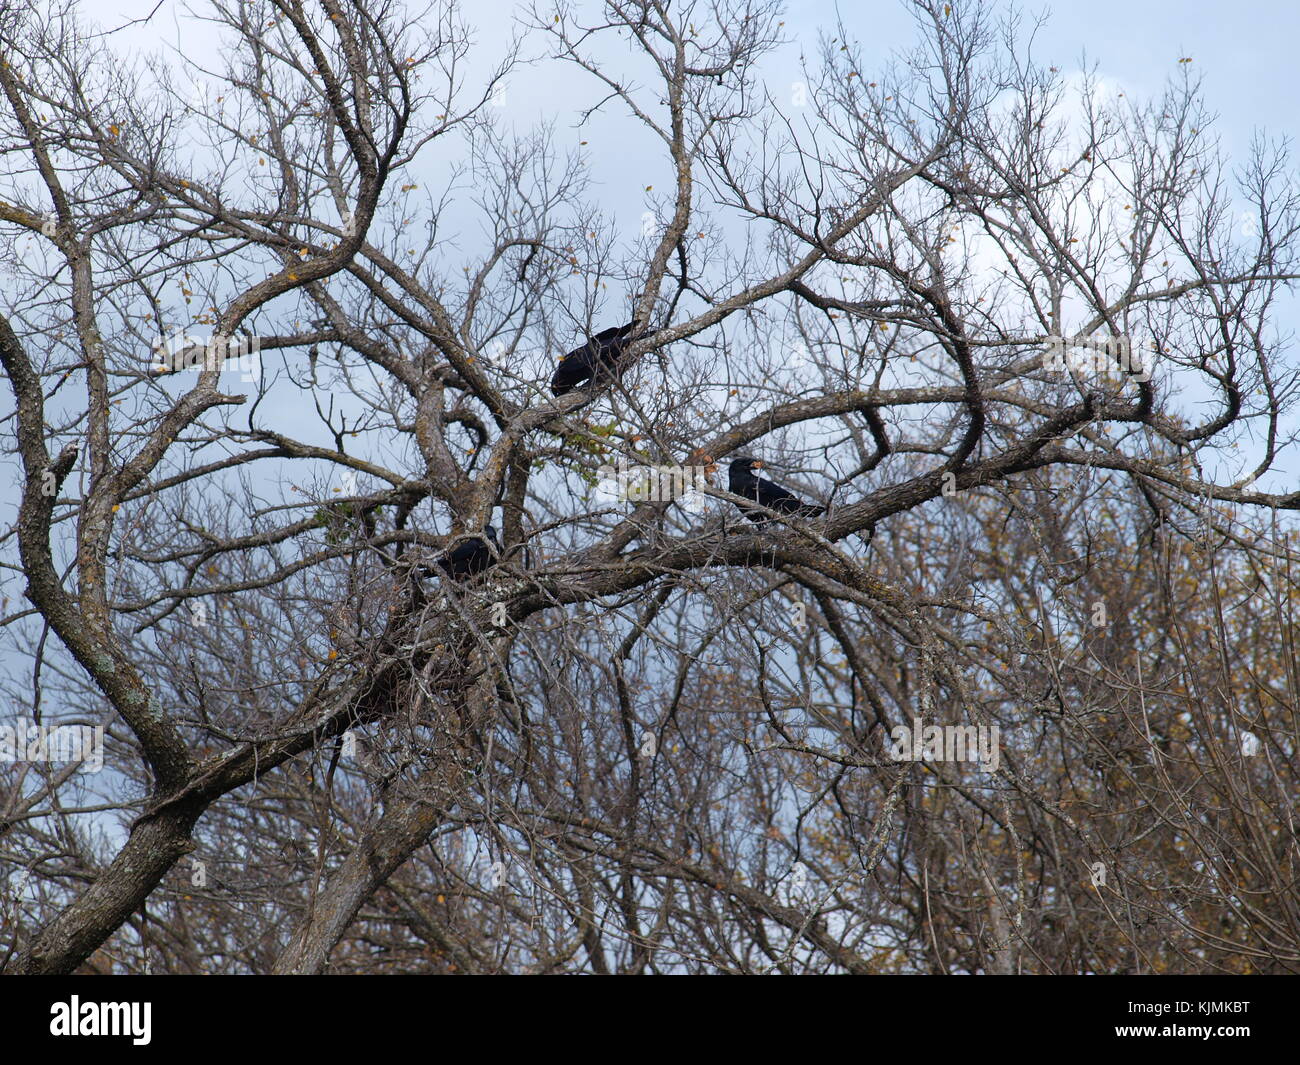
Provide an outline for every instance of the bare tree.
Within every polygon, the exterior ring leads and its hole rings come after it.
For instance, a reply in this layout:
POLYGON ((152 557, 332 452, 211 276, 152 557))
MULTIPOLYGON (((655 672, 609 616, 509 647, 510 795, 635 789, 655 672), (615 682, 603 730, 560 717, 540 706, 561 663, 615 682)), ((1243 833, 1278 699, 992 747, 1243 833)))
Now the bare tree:
POLYGON ((1282 149, 1262 142, 1231 179, 1186 66, 1156 101, 1134 101, 1031 61, 1024 26, 992 5, 914 2, 915 43, 873 74, 845 25, 818 41, 791 82, 763 69, 789 43, 775 4, 623 2, 526 10, 503 57, 484 61, 452 5, 217 0, 200 26, 221 41, 221 66, 136 63, 65 9, 0 8, 6 281, 0 340, 21 498, 5 540, 27 601, 5 600, 15 724, 103 724, 105 773, 24 758, 3 769, 0 859, 7 873, 3 964, 14 971, 1063 972, 1296 971, 1300 958, 1295 896, 1296 689, 1289 512, 1300 494, 1266 487, 1291 455, 1296 386, 1273 310, 1295 275, 1297 200, 1282 149), (654 148, 669 186, 647 179, 635 226, 607 212, 585 143, 508 124, 497 106, 512 79, 565 70, 590 86, 578 122, 654 148), (546 387, 558 354, 627 321, 635 324, 616 371, 557 398, 546 387), (824 516, 744 512, 721 471, 752 455, 824 516), (987 758, 899 757, 890 736, 914 725, 995 737, 987 758), (453 581, 436 561, 494 522, 501 534, 483 573, 453 581))

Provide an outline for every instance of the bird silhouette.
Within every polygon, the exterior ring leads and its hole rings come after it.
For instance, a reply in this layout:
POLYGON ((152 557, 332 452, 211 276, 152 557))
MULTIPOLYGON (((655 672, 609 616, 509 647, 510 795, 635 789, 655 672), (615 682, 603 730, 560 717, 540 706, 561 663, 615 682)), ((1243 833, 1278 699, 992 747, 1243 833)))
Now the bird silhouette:
POLYGON ((623 326, 606 329, 592 336, 587 342, 564 355, 557 365, 551 380, 551 392, 557 398, 591 381, 599 374, 607 373, 616 376, 621 372, 618 362, 622 355, 632 333, 638 329, 640 323, 635 320, 623 326))
MULTIPOLYGON (((484 536, 473 536, 465 539, 457 546, 436 559, 436 564, 450 578, 457 581, 476 575, 491 566, 501 551, 494 526, 488 524, 484 529, 484 536)), ((425 569, 426 575, 431 575, 431 570, 425 569)))
MULTIPOLYGON (((784 514, 813 517, 823 514, 826 509, 820 505, 805 503, 787 489, 755 474, 753 469, 763 466, 761 462, 749 457, 740 457, 730 463, 728 488, 731 493, 752 500, 769 510, 784 514)), ((757 508, 738 503, 737 505, 748 519, 755 524, 764 524, 771 520, 770 516, 757 508)))

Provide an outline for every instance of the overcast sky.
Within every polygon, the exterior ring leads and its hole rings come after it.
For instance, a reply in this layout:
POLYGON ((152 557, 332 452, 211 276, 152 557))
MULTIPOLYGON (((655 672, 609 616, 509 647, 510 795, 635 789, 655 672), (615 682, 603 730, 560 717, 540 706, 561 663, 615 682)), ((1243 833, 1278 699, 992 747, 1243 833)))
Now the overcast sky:
MULTIPOLYGON (((1196 71, 1204 77, 1206 97, 1221 116, 1225 147, 1236 154, 1248 144, 1254 130, 1261 127, 1289 137, 1297 127, 1298 83, 1295 43, 1300 37, 1300 6, 1287 0, 1211 4, 1205 0, 1094 0, 1090 2, 1022 5, 1026 16, 1047 12, 1049 19, 1040 36, 1039 56, 1066 71, 1077 69, 1084 52, 1098 65, 1100 75, 1122 82, 1133 97, 1158 92, 1166 77, 1177 70, 1178 58, 1191 56, 1196 71)), ((788 5, 785 20, 797 47, 802 41, 811 49, 819 29, 833 30, 838 15, 852 28, 865 47, 876 49, 881 57, 912 39, 913 25, 905 4, 897 0, 871 0, 865 3, 804 0, 788 5)), ((174 37, 179 22, 187 50, 210 38, 204 27, 182 21, 185 4, 165 0, 149 24, 125 30, 135 43, 174 37)), ((479 29, 479 44, 489 47, 522 8, 513 0, 479 0, 464 7, 468 21, 479 29)), ((108 27, 146 16, 158 5, 158 0, 95 0, 83 4, 83 11, 108 27)), ((547 93, 520 93, 510 105, 547 110, 547 93)), ((550 65, 546 75, 553 80, 557 71, 550 65)))
MULTIPOLYGON (((1261 129, 1277 139, 1289 139, 1297 125, 1297 81, 1294 43, 1300 36, 1300 5, 1280 0, 1263 3, 1216 4, 1159 0, 1098 0, 1092 3, 1026 4, 1022 9, 1024 27, 1045 13, 1048 18, 1037 34, 1033 57, 1068 76, 1088 61, 1103 81, 1123 91, 1134 102, 1160 95, 1167 80, 1190 71, 1203 79, 1202 92, 1208 109, 1220 116, 1215 128, 1230 166, 1245 162, 1251 141, 1261 129)), ((554 124, 556 149, 575 148, 584 140, 595 197, 623 234, 636 234, 647 203, 646 185, 667 189, 672 179, 662 145, 614 104, 579 129, 578 113, 606 94, 589 75, 570 64, 549 60, 513 73, 499 117, 523 132, 543 122, 554 124)), ((800 51, 815 59, 819 32, 834 36, 840 20, 864 50, 864 80, 880 70, 893 53, 911 48, 918 36, 909 5, 899 0, 856 3, 813 0, 788 5, 784 17, 790 45, 762 62, 762 75, 774 97, 788 99, 791 84, 801 79, 800 51)), ((212 28, 185 16, 186 4, 171 0, 87 0, 81 10, 108 29, 153 15, 111 37, 111 47, 133 56, 166 46, 201 67, 218 71, 223 63, 212 51, 212 28)), ((463 16, 476 30, 466 78, 470 86, 483 86, 504 49, 511 26, 528 8, 516 0, 484 0, 464 6, 463 16)), ((449 163, 444 142, 435 142, 414 165, 422 181, 449 163)), ((1280 333, 1297 331, 1296 301, 1283 299, 1273 322, 1280 333)), ((583 22, 599 22, 599 3, 577 4, 583 22)), ((603 62, 618 70, 620 45, 611 39, 603 62)), ((537 36, 525 53, 546 55, 546 43, 537 36)), ((1288 454, 1280 465, 1283 479, 1292 476, 1295 459, 1288 454)), ((548 11, 551 0, 538 0, 538 7, 548 11)))
MULTIPOLYGON (((1257 130, 1289 140, 1297 127, 1300 81, 1296 74, 1295 41, 1300 38, 1300 5, 1284 0, 1257 3, 1213 4, 1200 0, 1096 0, 1055 5, 1028 3, 1021 8, 1027 26, 1040 14, 1049 16, 1037 36, 1036 58, 1069 74, 1080 69, 1085 55, 1102 79, 1120 86, 1132 101, 1159 95, 1167 79, 1189 69, 1202 78, 1207 107, 1220 116, 1216 128, 1228 159, 1242 161, 1257 130), (1184 56, 1192 58, 1190 69, 1178 65, 1184 56)), ((588 139, 587 153, 606 211, 631 214, 635 226, 644 207, 644 185, 669 177, 662 147, 646 134, 629 139, 625 115, 611 108, 581 130, 576 128, 577 111, 604 95, 584 71, 552 61, 513 74, 500 115, 524 130, 543 120, 555 123, 558 145, 588 139)), ((833 35, 841 18, 878 70, 893 52, 907 49, 917 38, 909 5, 901 0, 872 0, 862 3, 805 0, 788 5, 784 18, 791 45, 761 64, 770 89, 779 98, 800 77, 799 51, 815 54, 819 31, 833 35)), ((110 29, 153 15, 145 23, 128 26, 112 38, 113 46, 135 56, 166 44, 210 71, 222 65, 210 52, 211 28, 184 16, 188 6, 203 11, 202 0, 85 0, 81 11, 110 29)), ((462 7, 462 15, 477 31, 469 62, 469 84, 485 81, 504 48, 509 28, 530 6, 517 0, 480 0, 462 7)), ((598 21, 599 3, 577 4, 587 23, 598 21)), ((537 37, 531 53, 544 54, 544 44, 537 37)), ((424 0, 409 5, 419 11, 424 0)), ((536 0, 545 9, 550 0, 536 0)))
MULTIPOLYGON (((1300 6, 1288 0, 1212 3, 1201 0, 1093 0, 1089 2, 1022 5, 1026 15, 1049 13, 1049 20, 1041 35, 1041 54, 1066 70, 1085 52, 1100 65, 1101 74, 1123 81, 1134 95, 1157 91, 1180 57, 1190 56, 1205 80, 1206 94, 1222 115, 1224 131, 1233 147, 1248 143, 1253 128, 1261 126, 1289 135, 1295 130, 1300 85, 1295 50, 1300 34, 1300 6)), ((877 41, 882 55, 913 34, 906 6, 898 0, 873 0, 863 3, 802 0, 787 6, 786 23, 793 36, 813 42, 819 29, 832 27, 839 15, 856 31, 865 46, 877 41)), ((485 43, 520 10, 514 0, 482 0, 465 7, 470 21, 481 29, 485 43)), ((110 11, 136 18, 152 9, 158 0, 96 0, 85 7, 108 23, 110 11)), ((166 0, 156 20, 184 8, 172 0, 166 0)))

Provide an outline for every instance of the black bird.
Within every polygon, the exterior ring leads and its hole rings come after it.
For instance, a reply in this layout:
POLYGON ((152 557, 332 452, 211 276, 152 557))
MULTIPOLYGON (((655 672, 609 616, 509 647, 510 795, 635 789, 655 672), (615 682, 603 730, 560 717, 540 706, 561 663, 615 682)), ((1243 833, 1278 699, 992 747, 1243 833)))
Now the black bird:
POLYGON ((621 357, 634 331, 638 330, 640 323, 635 320, 623 326, 607 329, 596 334, 584 344, 565 354, 558 363, 551 380, 551 391, 554 396, 560 397, 589 382, 599 373, 606 372, 616 375, 620 372, 617 362, 621 357))
POLYGON ((477 574, 488 568, 499 554, 501 549, 496 537, 496 529, 491 525, 486 525, 484 531, 485 536, 475 536, 465 539, 457 546, 436 559, 436 564, 452 579, 458 581, 477 574))
MULTIPOLYGON (((748 457, 734 459, 730 464, 728 489, 731 493, 754 501, 770 510, 785 514, 814 517, 824 513, 825 507, 803 502, 793 493, 769 480, 755 475, 753 470, 763 464, 759 461, 748 457)), ((771 518, 758 509, 742 504, 737 504, 745 515, 754 524, 764 524, 771 518)))

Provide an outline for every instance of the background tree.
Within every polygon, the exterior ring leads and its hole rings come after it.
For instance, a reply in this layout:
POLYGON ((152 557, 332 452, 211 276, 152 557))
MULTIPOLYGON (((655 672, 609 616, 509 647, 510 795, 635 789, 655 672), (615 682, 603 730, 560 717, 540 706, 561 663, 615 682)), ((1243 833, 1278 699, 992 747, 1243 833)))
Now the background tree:
POLYGON ((837 971, 866 972, 1295 971, 1296 690, 1290 517, 1300 493, 1266 489, 1289 459, 1296 379, 1275 328, 1275 305, 1295 274, 1296 200, 1284 154, 1262 143, 1230 182, 1186 67, 1157 101, 1130 101, 1033 63, 1018 22, 990 6, 915 3, 915 45, 872 74, 845 26, 820 42, 786 103, 762 69, 785 35, 778 8, 764 3, 535 6, 499 65, 487 70, 453 6, 240 0, 210 6, 221 66, 134 63, 65 8, 0 12, 6 283, 0 341, 19 500, 5 544, 26 585, 6 605, 14 721, 104 723, 107 771, 21 762, 3 768, 4 967, 17 971, 837 971), (647 179, 638 227, 607 214, 584 152, 550 128, 513 129, 492 105, 524 63, 583 73, 591 92, 579 119, 655 145, 669 183, 647 179), (743 453, 828 515, 746 522, 716 473, 703 498, 610 499, 601 465, 719 468, 743 453), (1000 728, 1000 767, 890 760, 885 732, 914 721, 1000 728), (555 399, 547 387, 556 357, 601 329, 643 320, 614 377, 555 399), (424 575, 439 553, 493 522, 502 534, 498 564, 462 583, 424 575), (1126 358, 1052 368, 1070 336, 1126 358))

